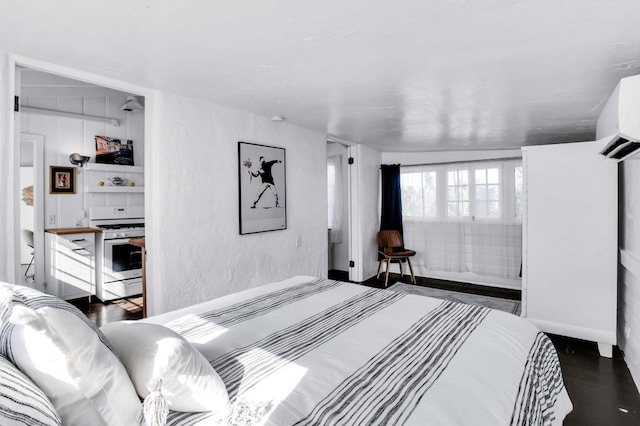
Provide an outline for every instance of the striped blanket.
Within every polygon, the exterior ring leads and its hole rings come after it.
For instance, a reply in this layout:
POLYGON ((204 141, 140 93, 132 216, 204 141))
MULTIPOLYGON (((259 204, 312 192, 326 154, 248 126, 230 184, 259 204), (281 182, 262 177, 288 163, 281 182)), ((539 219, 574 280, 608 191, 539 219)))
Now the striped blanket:
MULTIPOLYGON (((225 383, 233 408, 228 425, 481 425, 559 425, 572 407, 564 386, 556 352, 548 338, 527 321, 506 313, 475 306, 310 277, 296 277, 151 318, 146 321, 162 324, 180 333, 205 355, 225 383)), ((191 414, 171 412, 168 419, 171 425, 220 424, 205 413, 191 414)))

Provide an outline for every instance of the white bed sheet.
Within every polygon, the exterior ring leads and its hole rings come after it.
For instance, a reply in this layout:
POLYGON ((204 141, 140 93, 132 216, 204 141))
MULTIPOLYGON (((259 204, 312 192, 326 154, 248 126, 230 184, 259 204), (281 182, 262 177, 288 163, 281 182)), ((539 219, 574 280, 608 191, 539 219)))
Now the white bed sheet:
MULTIPOLYGON (((298 276, 143 320, 167 326, 183 335, 208 359, 225 382, 232 402, 232 417, 229 424, 300 425, 357 425, 361 424, 434 425, 489 425, 532 424, 559 425, 573 407, 563 385, 556 353, 548 338, 527 321, 507 313, 430 298, 303 276, 298 276)), ((171 413, 171 425, 207 424, 207 415, 181 415, 171 413)))

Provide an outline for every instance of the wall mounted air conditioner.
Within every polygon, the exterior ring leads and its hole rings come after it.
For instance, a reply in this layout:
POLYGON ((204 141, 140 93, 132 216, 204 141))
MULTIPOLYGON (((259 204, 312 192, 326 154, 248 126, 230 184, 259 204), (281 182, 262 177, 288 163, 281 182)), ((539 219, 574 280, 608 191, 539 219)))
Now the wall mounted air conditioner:
POLYGON ((600 151, 601 155, 618 161, 622 161, 640 152, 640 75, 622 78, 609 98, 598 119, 596 133, 596 139, 606 139, 605 147, 600 151))

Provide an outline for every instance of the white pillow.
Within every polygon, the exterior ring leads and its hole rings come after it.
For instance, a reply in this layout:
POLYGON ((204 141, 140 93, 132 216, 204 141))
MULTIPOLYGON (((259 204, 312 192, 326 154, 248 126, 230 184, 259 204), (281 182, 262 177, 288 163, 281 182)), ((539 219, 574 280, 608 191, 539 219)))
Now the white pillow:
POLYGON ((23 287, 0 283, 0 308, 2 329, 0 333, 2 352, 32 380, 48 397, 66 426, 94 424, 123 425, 129 426, 136 423, 141 405, 125 369, 116 356, 104 343, 104 336, 86 320, 81 319, 82 314, 73 306, 57 298, 23 287))
POLYGON ((185 412, 213 411, 225 416, 228 412, 228 393, 222 380, 203 355, 198 351, 185 339, 175 332, 161 325, 145 323, 124 321, 106 324, 101 329, 111 343, 126 368, 139 396, 145 398, 149 393, 149 386, 152 379, 162 378, 162 393, 166 399, 171 410, 185 412))

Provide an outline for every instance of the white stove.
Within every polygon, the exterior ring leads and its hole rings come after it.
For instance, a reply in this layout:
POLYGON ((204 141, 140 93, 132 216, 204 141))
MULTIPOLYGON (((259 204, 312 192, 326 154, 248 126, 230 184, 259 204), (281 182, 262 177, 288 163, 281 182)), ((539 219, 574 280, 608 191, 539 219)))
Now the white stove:
POLYGON ((96 263, 97 280, 96 287, 96 295, 101 301, 106 301, 142 294, 142 248, 129 244, 129 239, 144 237, 144 207, 92 207, 90 211, 90 226, 101 229, 102 233, 98 235, 99 240, 97 244, 96 263))

